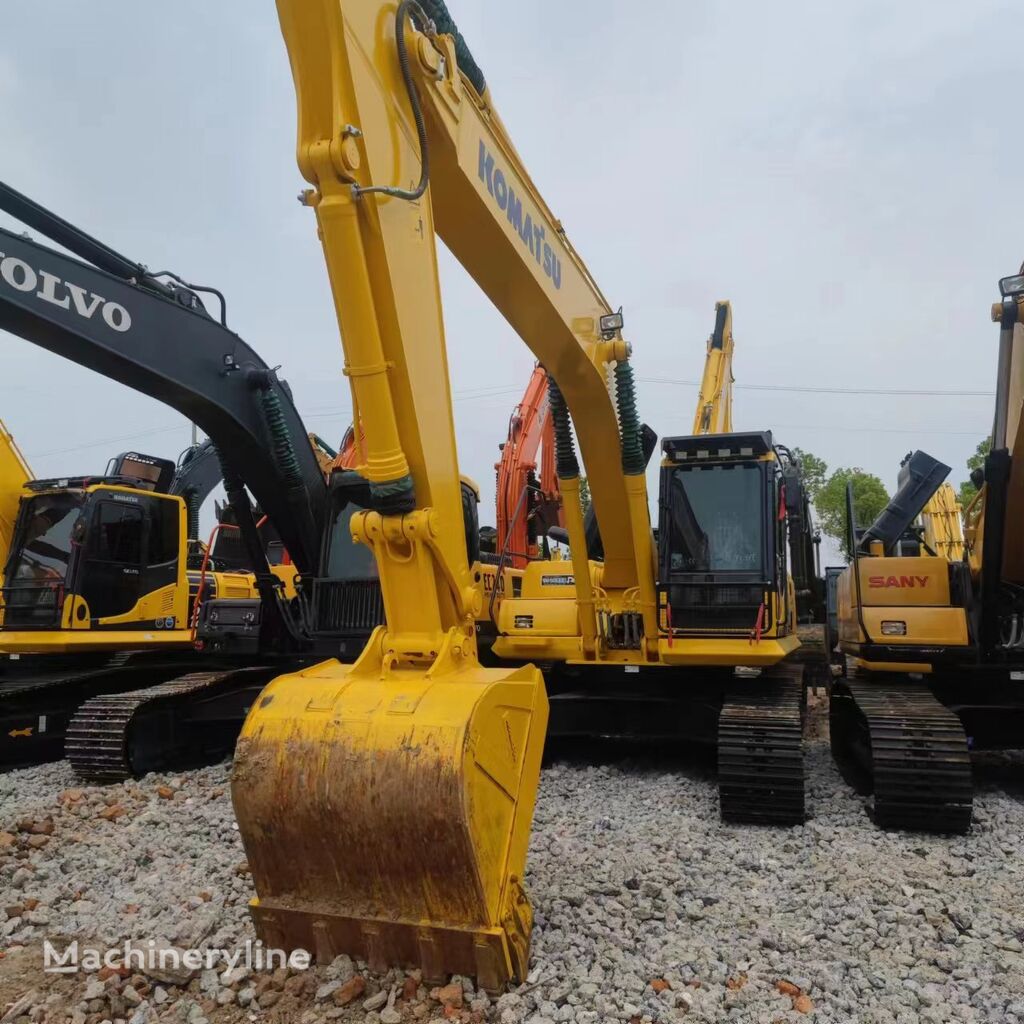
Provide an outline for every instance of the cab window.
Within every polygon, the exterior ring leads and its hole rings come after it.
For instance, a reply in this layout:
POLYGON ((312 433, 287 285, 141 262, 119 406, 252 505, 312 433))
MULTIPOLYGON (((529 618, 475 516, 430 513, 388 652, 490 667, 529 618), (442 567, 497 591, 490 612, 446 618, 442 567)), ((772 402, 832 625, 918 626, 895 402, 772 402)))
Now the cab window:
POLYGON ((144 522, 142 509, 136 505, 122 504, 110 501, 100 503, 94 515, 89 555, 91 559, 98 561, 138 564, 142 563, 144 522))

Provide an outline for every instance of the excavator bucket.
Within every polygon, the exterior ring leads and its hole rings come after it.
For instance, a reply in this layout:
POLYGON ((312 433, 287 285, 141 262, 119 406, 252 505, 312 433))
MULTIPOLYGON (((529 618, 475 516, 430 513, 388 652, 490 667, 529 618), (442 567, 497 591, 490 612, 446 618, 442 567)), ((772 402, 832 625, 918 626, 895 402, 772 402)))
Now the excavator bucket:
POLYGON ((533 914, 522 881, 549 709, 540 671, 532 667, 441 671, 360 669, 366 655, 352 667, 332 661, 275 680, 265 689, 247 718, 236 753, 231 792, 257 895, 250 907, 259 937, 269 948, 309 950, 321 964, 342 953, 365 959, 375 971, 398 965, 421 967, 426 981, 442 982, 452 973, 476 977, 480 986, 492 992, 526 976, 533 914))

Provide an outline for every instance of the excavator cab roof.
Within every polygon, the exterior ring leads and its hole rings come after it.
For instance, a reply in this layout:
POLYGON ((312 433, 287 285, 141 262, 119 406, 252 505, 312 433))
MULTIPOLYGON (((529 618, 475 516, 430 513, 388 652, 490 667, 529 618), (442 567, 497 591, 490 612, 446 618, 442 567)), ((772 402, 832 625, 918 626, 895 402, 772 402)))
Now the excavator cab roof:
POLYGON ((63 490, 85 490, 99 486, 112 486, 140 490, 163 495, 168 494, 175 476, 175 463, 170 460, 133 452, 125 452, 111 459, 103 474, 58 477, 26 481, 25 488, 32 492, 63 490))
POLYGON ((759 458, 773 452, 773 440, 771 431, 700 435, 662 438, 662 450, 667 460, 673 462, 727 458, 759 458))

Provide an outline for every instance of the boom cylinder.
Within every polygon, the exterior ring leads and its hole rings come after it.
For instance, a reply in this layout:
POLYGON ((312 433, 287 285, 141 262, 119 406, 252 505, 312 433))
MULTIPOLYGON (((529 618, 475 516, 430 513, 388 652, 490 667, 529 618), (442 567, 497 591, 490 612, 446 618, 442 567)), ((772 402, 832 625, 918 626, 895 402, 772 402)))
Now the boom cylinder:
POLYGON ((383 346, 356 209, 356 203, 338 182, 337 190, 322 196, 315 206, 339 325, 346 342, 345 374, 349 379, 354 405, 359 408, 366 447, 366 464, 361 470, 370 482, 371 494, 379 500, 380 511, 387 513, 409 512, 416 506, 409 465, 402 448, 383 346))
POLYGON ((587 551, 585 524, 580 497, 580 469, 572 436, 569 415, 565 400, 555 380, 549 375, 548 381, 550 410, 554 429, 556 470, 563 499, 563 508, 575 583, 584 657, 595 657, 597 646, 596 610, 587 551))
POLYGON ((656 565, 648 509, 645 473, 646 469, 632 368, 626 359, 617 362, 615 369, 616 390, 621 437, 621 460, 629 505, 634 555, 636 562, 640 610, 644 624, 646 655, 653 660, 657 659, 659 632, 655 579, 656 565))

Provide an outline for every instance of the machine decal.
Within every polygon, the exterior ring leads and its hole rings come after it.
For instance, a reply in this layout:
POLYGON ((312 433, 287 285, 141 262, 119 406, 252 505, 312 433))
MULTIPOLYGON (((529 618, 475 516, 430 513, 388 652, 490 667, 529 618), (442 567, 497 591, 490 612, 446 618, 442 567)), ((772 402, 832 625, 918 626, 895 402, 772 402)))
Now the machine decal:
POLYGON ((535 223, 529 211, 524 215, 522 198, 518 196, 501 169, 495 167, 495 159, 481 139, 479 146, 478 172, 480 180, 486 184, 488 191, 500 210, 504 211, 509 222, 516 230, 524 246, 528 247, 530 252, 557 289, 561 286, 562 269, 560 260, 549 243, 545 241, 545 227, 539 221, 535 223))
POLYGON ((0 280, 16 291, 27 293, 34 292, 38 299, 65 310, 73 309, 80 316, 87 320, 91 319, 98 309, 107 326, 120 333, 128 332, 132 325, 131 316, 125 307, 68 281, 64 281, 55 275, 41 270, 37 273, 27 262, 0 252, 0 280))
POLYGON ((883 588, 925 588, 929 584, 930 576, 905 576, 869 576, 869 587, 874 589, 883 588))
POLYGON ((575 577, 570 574, 560 574, 556 575, 543 575, 541 578, 541 586, 575 586, 575 577))

